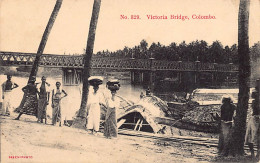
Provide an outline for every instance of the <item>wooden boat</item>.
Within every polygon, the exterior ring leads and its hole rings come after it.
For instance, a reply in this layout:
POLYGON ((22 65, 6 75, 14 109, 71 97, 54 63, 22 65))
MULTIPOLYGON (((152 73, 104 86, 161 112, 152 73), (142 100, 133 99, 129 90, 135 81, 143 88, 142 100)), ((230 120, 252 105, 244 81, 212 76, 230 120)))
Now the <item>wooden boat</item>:
MULTIPOLYGON (((218 126, 217 122, 213 119, 211 114, 207 112, 209 111, 203 112, 197 112, 197 115, 190 114, 191 117, 195 117, 194 121, 190 121, 189 116, 187 115, 180 119, 174 118, 174 111, 169 109, 168 104, 155 96, 146 96, 138 103, 127 108, 125 111, 118 115, 118 127, 131 129, 139 131, 144 131, 156 133, 162 133, 166 134, 168 129, 169 132, 173 126, 178 128, 190 130, 203 132, 214 133, 218 132, 218 126)), ((186 104, 180 104, 179 107, 188 107, 191 105, 188 103, 186 104)), ((203 109, 197 106, 199 110, 203 109)))

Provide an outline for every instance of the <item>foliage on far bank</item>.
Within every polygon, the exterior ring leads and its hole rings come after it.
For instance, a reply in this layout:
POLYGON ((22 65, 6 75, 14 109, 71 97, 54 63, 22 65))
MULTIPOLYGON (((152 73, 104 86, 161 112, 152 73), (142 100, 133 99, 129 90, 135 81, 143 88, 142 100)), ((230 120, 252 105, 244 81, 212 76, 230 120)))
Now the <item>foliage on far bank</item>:
MULTIPOLYGON (((131 48, 125 46, 124 48, 116 51, 111 51, 105 50, 97 52, 96 56, 105 57, 115 57, 128 58, 145 59, 154 58, 158 60, 182 61, 189 61, 193 62, 197 60, 202 62, 221 63, 231 63, 238 64, 238 46, 235 44, 231 46, 223 46, 221 42, 217 40, 210 45, 206 41, 202 40, 198 40, 187 43, 184 41, 179 44, 173 42, 167 46, 163 45, 159 42, 156 43, 154 42, 149 46, 146 40, 142 40, 139 45, 135 46, 131 48)), ((250 49, 251 60, 255 62, 255 58, 260 58, 260 42, 256 42, 250 49)))
MULTIPOLYGON (((23 77, 29 77, 30 73, 31 67, 25 68, 7 66, 4 66, 0 67, 0 75, 9 75, 23 77)), ((38 77, 44 76, 49 77, 62 77, 62 71, 60 69, 54 68, 39 68, 39 72, 37 74, 38 77)))

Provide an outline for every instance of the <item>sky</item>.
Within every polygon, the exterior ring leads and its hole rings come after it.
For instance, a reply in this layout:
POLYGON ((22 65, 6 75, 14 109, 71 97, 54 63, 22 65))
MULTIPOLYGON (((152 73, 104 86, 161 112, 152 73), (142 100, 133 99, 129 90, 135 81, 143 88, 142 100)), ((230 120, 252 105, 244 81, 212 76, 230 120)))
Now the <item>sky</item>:
MULTIPOLYGON (((126 47, 133 47, 139 44, 142 39, 145 39, 150 46, 152 42, 159 42, 164 45, 168 45, 173 42, 180 43, 185 40, 186 44, 196 40, 206 40, 210 45, 213 41, 218 40, 225 46, 230 46, 237 43, 238 37, 238 18, 239 0, 102 0, 96 33, 94 49, 94 53, 104 50, 114 51, 126 47), (215 16, 216 19, 192 19, 192 15, 208 15, 215 16), (175 15, 188 16, 190 20, 170 19, 170 15, 175 15), (168 19, 148 19, 146 15, 161 16, 167 16, 168 19), (131 15, 139 15, 140 19, 131 19, 131 15), (127 16, 129 19, 120 19, 121 15, 127 16)), ((0 51, 28 52, 36 53, 43 33, 55 4, 56 0, 0 0, 0 51)), ((46 54, 83 54, 86 46, 91 15, 94 0, 64 0, 62 5, 50 34, 44 52, 46 54)), ((249 42, 250 46, 259 41, 260 41, 260 0, 251 0, 250 9, 249 32, 249 42)))

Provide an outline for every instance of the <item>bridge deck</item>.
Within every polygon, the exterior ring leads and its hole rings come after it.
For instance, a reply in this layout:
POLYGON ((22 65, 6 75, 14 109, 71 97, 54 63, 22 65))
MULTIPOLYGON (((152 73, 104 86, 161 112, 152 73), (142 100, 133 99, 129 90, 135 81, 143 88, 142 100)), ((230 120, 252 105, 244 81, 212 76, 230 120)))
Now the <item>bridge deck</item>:
MULTIPOLYGON (((174 71, 189 71, 212 72, 238 72, 238 65, 228 64, 205 63, 197 62, 189 62, 167 61, 161 60, 139 59, 121 58, 101 57, 97 57, 93 56, 91 66, 91 68, 98 69, 109 69, 132 70, 162 70, 167 71, 165 70, 174 71)), ((67 68, 84 68, 84 59, 83 55, 59 55, 45 54, 41 56, 40 66, 48 67, 67 68)), ((1 51, 0 50, 0 64, 3 66, 17 66, 26 65, 30 66, 33 64, 36 54, 34 53, 7 52, 1 51)))

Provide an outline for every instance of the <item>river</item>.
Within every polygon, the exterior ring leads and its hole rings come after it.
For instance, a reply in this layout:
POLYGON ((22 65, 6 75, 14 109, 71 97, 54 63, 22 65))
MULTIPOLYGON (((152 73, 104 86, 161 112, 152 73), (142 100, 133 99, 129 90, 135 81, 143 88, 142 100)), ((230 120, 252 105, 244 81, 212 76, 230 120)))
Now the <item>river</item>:
MULTIPOLYGON (((81 99, 82 85, 77 85, 79 86, 62 86, 62 90, 63 89, 67 92, 68 96, 63 99, 61 103, 62 111, 64 118, 69 119, 68 120, 75 116, 76 111, 79 111, 81 99)), ((139 99, 141 91, 145 92, 145 89, 142 88, 142 86, 134 86, 130 84, 123 84, 117 94, 120 96, 124 97, 125 99, 130 100, 136 103, 139 99)), ((11 102, 13 107, 12 111, 17 107, 18 107, 22 99, 23 95, 23 93, 21 89, 26 85, 28 78, 26 77, 19 77, 13 76, 11 80, 19 85, 20 86, 12 91, 13 97, 13 98, 11 102)), ((54 89, 56 81, 60 81, 62 84, 62 78, 47 78, 47 82, 51 85, 51 89, 54 89)), ((104 83, 100 87, 99 91, 107 93, 109 93, 104 83)), ((51 105, 48 105, 47 110, 47 114, 50 115, 52 114, 52 110, 51 105)), ((0 83, 2 83, 6 80, 6 76, 4 75, 0 75, 0 83)), ((41 82, 41 78, 37 78, 35 82, 41 82)), ((0 92, 1 96, 0 97, 2 97, 2 89, 0 92)), ((90 87, 90 91, 94 90, 92 89, 94 88, 90 87)), ((2 98, 1 100, 0 102, 2 102, 2 98)))

